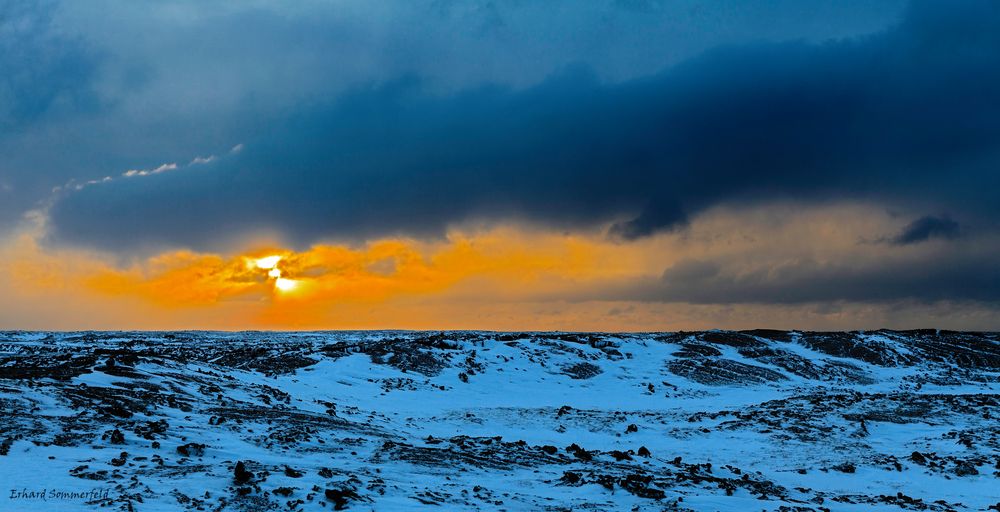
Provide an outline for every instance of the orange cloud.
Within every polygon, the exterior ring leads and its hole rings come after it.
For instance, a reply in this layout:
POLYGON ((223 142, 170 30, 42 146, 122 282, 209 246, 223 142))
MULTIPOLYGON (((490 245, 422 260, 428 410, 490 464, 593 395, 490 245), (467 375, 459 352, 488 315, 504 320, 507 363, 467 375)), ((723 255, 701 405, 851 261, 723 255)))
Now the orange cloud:
POLYGON ((523 231, 507 228, 471 235, 454 233, 445 241, 427 242, 405 239, 376 240, 360 248, 337 245, 317 245, 301 253, 273 247, 228 257, 180 252, 161 255, 123 270, 109 267, 82 279, 86 286, 102 294, 135 296, 171 308, 208 306, 231 300, 261 299, 268 302, 266 314, 297 311, 314 311, 330 304, 357 303, 376 303, 403 296, 416 296, 440 293, 466 280, 474 279, 492 292, 543 293, 547 282, 587 280, 621 271, 608 263, 615 260, 606 253, 620 248, 600 241, 579 236, 523 231))
POLYGON ((360 247, 325 244, 299 252, 279 247, 266 247, 230 255, 173 252, 123 263, 105 255, 81 250, 40 247, 36 235, 25 234, 0 247, 8 264, 4 277, 15 292, 11 297, 35 296, 49 308, 60 308, 72 313, 80 310, 83 302, 95 308, 103 302, 109 307, 97 316, 113 326, 135 324, 134 315, 142 316, 148 326, 176 326, 226 328, 268 327, 353 327, 361 317, 371 327, 410 327, 429 317, 429 306, 452 315, 456 310, 444 304, 468 305, 471 301, 508 302, 556 295, 593 280, 636 274, 635 247, 610 244, 599 234, 566 234, 516 227, 499 227, 488 230, 451 233, 446 239, 427 241, 397 238, 372 241, 360 247), (419 319, 408 313, 421 310, 419 319))
POLYGON ((643 330, 744 327, 849 328, 920 325, 938 312, 955 327, 976 328, 991 325, 996 312, 988 308, 963 306, 962 316, 945 307, 856 304, 811 305, 698 304, 646 302, 616 292, 641 283, 663 284, 659 276, 679 262, 710 258, 733 277, 782 275, 784 268, 797 268, 798 262, 869 264, 873 262, 900 262, 949 249, 931 244, 903 249, 863 242, 897 230, 901 221, 877 209, 852 204, 808 209, 715 210, 697 218, 687 230, 627 243, 610 242, 600 231, 567 233, 517 226, 454 230, 444 240, 376 239, 360 246, 325 244, 298 251, 272 245, 230 254, 208 254, 179 251, 130 260, 85 250, 40 246, 38 233, 26 233, 0 243, 0 328, 140 329, 320 329, 341 328, 643 330))
POLYGON ((126 270, 106 268, 92 276, 83 278, 84 284, 91 289, 104 294, 137 296, 154 303, 170 307, 208 306, 227 300, 263 290, 263 279, 234 259, 227 259, 217 255, 202 255, 189 252, 178 252, 158 256, 142 264, 126 270))

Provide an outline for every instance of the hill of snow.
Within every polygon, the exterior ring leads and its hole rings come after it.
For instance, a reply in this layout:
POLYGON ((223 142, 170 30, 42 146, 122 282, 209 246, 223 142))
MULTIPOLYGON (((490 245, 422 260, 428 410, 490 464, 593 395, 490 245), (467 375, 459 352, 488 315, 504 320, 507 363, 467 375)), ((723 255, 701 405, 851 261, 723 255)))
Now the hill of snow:
POLYGON ((1000 510, 1000 334, 935 331, 795 332, 759 330, 632 334, 572 333, 399 332, 79 333, 0 332, 0 479, 5 485, 0 510, 411 510, 704 510, 745 511, 1000 510))

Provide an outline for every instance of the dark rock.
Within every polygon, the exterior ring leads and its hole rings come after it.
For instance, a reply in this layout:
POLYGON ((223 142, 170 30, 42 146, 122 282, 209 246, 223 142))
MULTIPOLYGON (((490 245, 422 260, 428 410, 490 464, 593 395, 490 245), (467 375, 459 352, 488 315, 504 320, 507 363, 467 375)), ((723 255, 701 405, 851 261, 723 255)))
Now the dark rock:
POLYGON ((688 358, 707 357, 717 357, 722 355, 722 352, 718 349, 710 345, 698 343, 685 343, 681 345, 682 349, 672 354, 676 357, 688 358))
POLYGON ((357 500, 359 497, 354 491, 347 489, 326 489, 324 494, 326 499, 334 503, 334 510, 342 510, 346 509, 349 502, 353 500, 357 500))
POLYGON ((599 366, 586 362, 581 362, 569 366, 565 366, 561 368, 563 374, 570 376, 573 379, 583 380, 592 378, 602 373, 603 371, 599 366))
POLYGON ((967 461, 958 461, 954 471, 957 476, 965 476, 978 475, 979 471, 975 465, 967 461))
POLYGON ((206 448, 206 444, 194 443, 189 443, 177 447, 176 450, 178 453, 186 457, 202 457, 204 454, 206 448))
POLYGON ((616 478, 611 475, 599 475, 595 478, 595 482, 607 489, 613 491, 616 483, 616 478))
POLYGON ((846 462, 841 464, 833 466, 832 469, 845 473, 855 473, 857 467, 852 463, 846 462))
POLYGON ((110 443, 113 444, 119 444, 117 445, 125 444, 125 439, 123 433, 117 428, 113 430, 110 436, 110 443))
POLYGON ((244 461, 238 461, 234 469, 234 482, 239 485, 245 484, 251 481, 255 477, 254 473, 247 470, 244 461))
POLYGON ((566 448, 566 451, 572 454, 577 458, 581 460, 588 461, 592 460, 592 454, 575 443, 574 443, 566 448))
POLYGON ((622 488, 639 497, 651 499, 661 499, 665 497, 664 491, 650 487, 652 477, 639 474, 630 474, 619 482, 622 488))
POLYGON ((9 451, 14 441, 14 437, 5 437, 0 444, 0 456, 5 456, 9 454, 9 451))
POLYGON ((156 421, 151 421, 139 426, 134 429, 134 433, 138 436, 148 440, 153 440, 155 435, 160 435, 165 434, 169 427, 169 424, 163 419, 156 421))
POLYGON ((748 330, 739 331, 740 333, 761 338, 782 342, 790 342, 793 338, 791 332, 771 329, 754 329, 748 330))
POLYGON ((667 366, 672 373, 706 385, 743 385, 762 384, 787 380, 785 376, 773 370, 754 365, 750 365, 726 359, 691 358, 670 361, 667 366))
POLYGON ((560 479, 560 482, 567 485, 576 485, 580 483, 582 478, 580 474, 576 472, 570 471, 565 471, 563 475, 560 479))
POLYGON ((614 450, 610 452, 610 453, 613 458, 617 461, 633 460, 630 454, 626 452, 623 452, 618 450, 614 450))
POLYGON ((879 341, 875 341, 862 337, 859 333, 841 332, 806 332, 799 338, 799 342, 810 348, 833 356, 857 359, 878 366, 891 367, 914 362, 910 356, 904 355, 887 344, 879 341))
POLYGON ((701 334, 700 339, 706 342, 735 347, 747 347, 762 346, 766 344, 757 339, 753 336, 740 332, 720 331, 710 331, 701 334))

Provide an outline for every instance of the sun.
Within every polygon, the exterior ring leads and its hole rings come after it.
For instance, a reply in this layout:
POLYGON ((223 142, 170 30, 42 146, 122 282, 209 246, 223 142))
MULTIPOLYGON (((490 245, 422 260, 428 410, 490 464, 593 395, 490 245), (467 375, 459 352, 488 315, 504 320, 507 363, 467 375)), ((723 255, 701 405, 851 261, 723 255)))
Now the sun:
POLYGON ((254 262, 257 268, 264 269, 274 269, 278 263, 282 258, 280 255, 273 255, 269 256, 255 260, 254 262))
POLYGON ((275 286, 279 291, 286 292, 290 291, 296 288, 298 284, 298 282, 294 280, 285 278, 280 278, 280 277, 275 280, 275 286))
POLYGON ((283 271, 276 266, 284 258, 280 255, 273 255, 255 259, 246 259, 248 268, 255 268, 267 271, 267 277, 274 280, 274 285, 275 289, 281 292, 288 292, 294 290, 298 285, 300 281, 283 277, 283 271))
POLYGON ((282 271, 277 268, 273 268, 268 272, 268 276, 274 279, 274 288, 280 292, 289 292, 295 289, 298 285, 298 281, 288 278, 282 277, 282 271))

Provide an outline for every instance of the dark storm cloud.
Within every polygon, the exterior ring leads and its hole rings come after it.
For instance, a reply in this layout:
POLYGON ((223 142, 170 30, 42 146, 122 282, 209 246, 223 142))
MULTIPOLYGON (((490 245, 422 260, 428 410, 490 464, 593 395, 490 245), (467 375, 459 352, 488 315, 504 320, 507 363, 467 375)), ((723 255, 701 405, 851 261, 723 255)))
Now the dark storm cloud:
MULTIPOLYGON (((9 148, 3 142, 26 131, 68 118, 90 115, 102 109, 102 102, 95 90, 95 81, 101 61, 100 55, 75 38, 60 33, 53 25, 51 3, 38 1, 0 2, 0 152, 3 156, 0 160, 0 235, 5 226, 38 200, 35 189, 27 193, 22 189, 25 182, 39 182, 40 167, 36 165, 19 166, 17 162, 21 152, 31 152, 30 144, 16 144, 9 148)), ((41 152, 51 154, 64 148, 47 147, 41 152)))
POLYGON ((995 258, 996 246, 982 250, 971 250, 895 260, 856 262, 848 258, 838 262, 822 261, 809 258, 797 258, 790 262, 781 260, 748 266, 742 261, 726 261, 711 259, 687 259, 674 264, 665 270, 660 278, 619 284, 582 295, 578 299, 594 298, 659 302, 681 302, 697 304, 785 304, 842 302, 891 303, 907 300, 927 303, 973 301, 1000 304, 1000 265, 995 258))
POLYGON ((627 300, 724 304, 750 303, 781 304, 840 301, 853 302, 892 302, 902 300, 914 300, 930 303, 938 301, 961 301, 1000 302, 1000 266, 990 250, 986 253, 956 253, 925 257, 915 261, 889 261, 865 264, 821 262, 809 259, 778 263, 745 270, 736 265, 710 260, 684 260, 665 270, 661 278, 600 291, 597 295, 627 300))
POLYGON ((937 217, 933 216, 924 216, 905 226, 899 234, 892 238, 891 243, 898 245, 906 245, 918 243, 937 238, 942 239, 953 239, 958 237, 961 232, 960 226, 957 222, 946 216, 937 217))
POLYGON ((270 125, 238 156, 206 167, 87 188, 60 201, 52 211, 53 234, 61 241, 119 249, 170 244, 203 248, 261 230, 274 230, 301 244, 325 238, 358 238, 397 233, 438 234, 450 223, 470 219, 516 219, 556 226, 578 226, 619 219, 613 234, 630 239, 673 227, 705 208, 722 202, 793 198, 858 197, 995 215, 1000 159, 1000 4, 987 1, 914 3, 899 27, 867 38, 820 44, 797 43, 730 46, 714 50, 652 76, 611 84, 602 83, 585 70, 571 69, 525 90, 483 86, 452 94, 427 94, 417 78, 357 91, 329 104, 304 104, 298 113, 270 125))
POLYGON ((124 0, 47 0, 38 2, 0 2, 0 212, 0 237, 28 211, 48 202, 52 187, 98 180, 132 169, 145 169, 222 152, 240 142, 246 142, 301 105, 327 104, 354 87, 391 82, 408 74, 419 75, 423 91, 442 95, 491 83, 520 88, 536 85, 569 63, 584 62, 600 79, 616 82, 650 74, 720 44, 762 40, 822 40, 874 32, 897 20, 904 1, 833 0, 748 2, 737 0, 688 0, 621 3, 613 0, 553 0, 541 3, 512 0, 389 0, 375 4, 364 0, 290 0, 266 2, 220 2, 193 0, 141 3, 124 0))
POLYGON ((99 59, 77 41, 53 30, 49 4, 38 1, 0 3, 0 98, 0 133, 18 129, 47 115, 58 115, 73 112, 97 109, 98 99, 91 86, 99 59))

